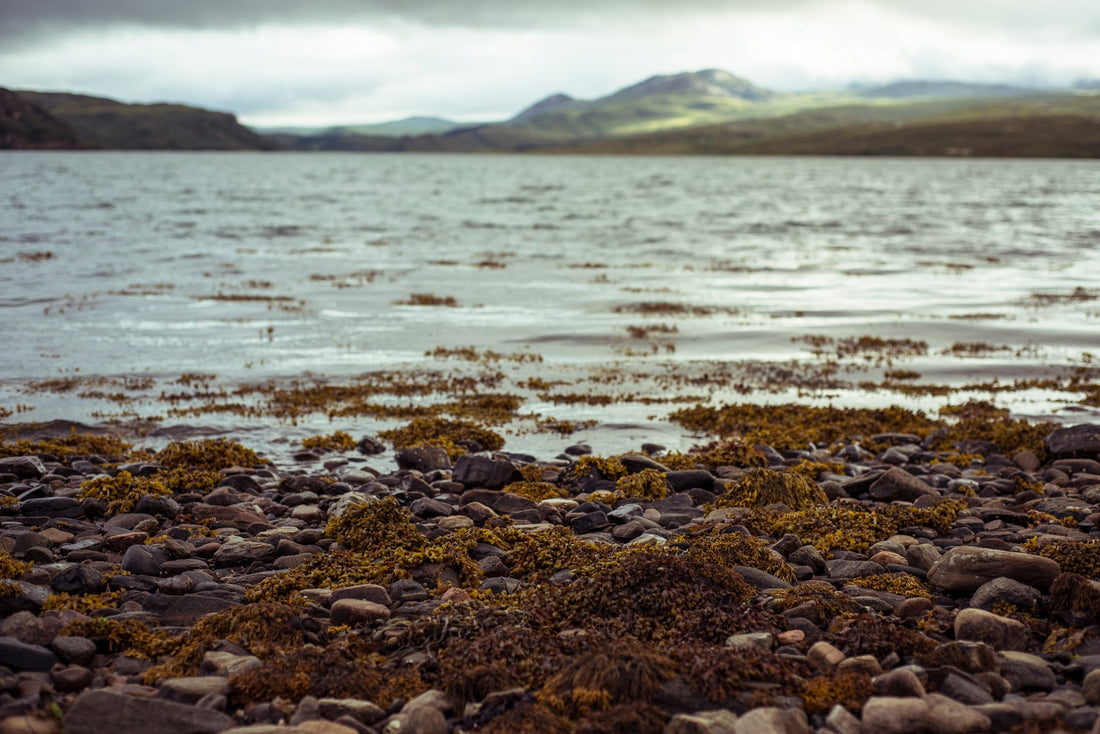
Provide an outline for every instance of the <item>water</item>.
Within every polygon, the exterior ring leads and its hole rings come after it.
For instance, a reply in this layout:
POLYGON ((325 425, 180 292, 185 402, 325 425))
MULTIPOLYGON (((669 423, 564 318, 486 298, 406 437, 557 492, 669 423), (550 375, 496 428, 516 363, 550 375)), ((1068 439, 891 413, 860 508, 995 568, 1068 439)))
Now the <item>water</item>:
MULTIPOLYGON (((1075 366, 1089 369, 1100 340, 1100 162, 908 159, 624 157, 195 153, 2 153, 0 159, 0 402, 18 420, 121 420, 166 414, 159 394, 183 373, 214 373, 218 387, 307 376, 338 381, 381 369, 476 370, 474 364, 425 356, 438 346, 539 354, 543 363, 499 363, 510 381, 535 376, 572 383, 559 391, 603 390, 662 398, 691 392, 713 400, 803 400, 859 405, 896 403, 934 411, 941 403, 992 396, 974 390, 937 397, 865 389, 890 369, 919 373, 918 383, 954 386, 1038 377, 1064 378, 1075 366), (926 342, 928 352, 880 364, 871 354, 848 357, 831 374, 803 337, 842 339, 867 335, 926 342), (87 395, 98 376, 104 394, 134 375, 151 378, 144 387, 131 383, 125 401, 87 395), (454 298, 456 307, 396 305, 414 293, 454 298), (69 390, 45 389, 40 380, 75 377, 84 381, 69 390), (673 304, 681 313, 638 313, 645 303, 673 304), (977 343, 997 348, 968 352, 952 345, 977 343), (696 376, 729 375, 724 385, 708 383, 696 376)), ((555 452, 572 440, 586 440, 605 453, 635 447, 644 439, 684 447, 693 440, 662 419, 673 406, 618 400, 609 406, 563 405, 527 392, 524 411, 599 424, 568 439, 523 431, 508 443, 515 450, 555 452)), ((186 422, 251 431, 264 441, 342 427, 367 432, 396 422, 303 417, 297 426, 214 413, 186 422)), ((1019 414, 1073 422, 1100 420, 1078 393, 1031 388, 992 395, 1019 414)))

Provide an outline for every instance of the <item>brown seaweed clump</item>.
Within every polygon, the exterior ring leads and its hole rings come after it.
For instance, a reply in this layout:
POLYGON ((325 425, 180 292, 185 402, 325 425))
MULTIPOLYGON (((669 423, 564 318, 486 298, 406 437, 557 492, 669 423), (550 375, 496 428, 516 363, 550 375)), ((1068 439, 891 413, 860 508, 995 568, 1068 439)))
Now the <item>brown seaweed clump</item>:
POLYGON ((828 503, 828 499, 821 487, 813 480, 797 473, 783 472, 762 468, 750 470, 737 484, 734 484, 717 502, 718 507, 762 507, 773 504, 783 504, 794 510, 800 510, 828 503))
POLYGON ((120 471, 116 476, 102 476, 82 482, 80 496, 82 500, 93 499, 105 502, 109 514, 115 515, 132 511, 139 500, 146 495, 162 496, 171 494, 170 490, 159 480, 147 477, 135 477, 127 471, 120 471))
POLYGON ((861 713, 864 704, 874 691, 870 674, 857 672, 840 672, 812 677, 802 687, 801 696, 808 714, 827 714, 834 706, 839 704, 857 716, 861 713))
POLYGON ((689 543, 687 556, 728 567, 739 566, 757 568, 790 583, 795 583, 796 579, 793 569, 780 555, 767 548, 762 541, 740 532, 718 532, 703 533, 685 541, 689 543))
POLYGON ((428 541, 412 522, 412 515, 391 497, 350 506, 341 516, 331 518, 326 525, 325 534, 339 542, 344 548, 354 551, 393 549, 418 550, 428 541))
POLYGON ((823 581, 808 581, 801 584, 772 592, 777 602, 777 607, 781 612, 811 602, 816 609, 819 621, 825 626, 840 615, 858 613, 862 611, 862 606, 847 596, 838 592, 831 584, 823 581))
POLYGON ((258 454, 237 442, 220 438, 215 439, 173 442, 156 454, 156 459, 160 464, 169 469, 177 468, 198 469, 213 471, 236 466, 247 467, 257 467, 265 463, 258 454))
POLYGON ((825 639, 849 656, 871 655, 880 660, 894 651, 904 660, 919 654, 929 652, 937 646, 934 640, 892 618, 871 614, 845 614, 835 619, 826 632, 825 639))
POLYGON ((1037 549, 1037 554, 1058 562, 1063 573, 1074 573, 1093 579, 1100 579, 1100 540, 1092 539, 1087 541, 1060 540, 1046 543, 1037 549))
POLYGON ((849 579, 848 583, 852 585, 890 593, 907 597, 922 597, 931 599, 933 595, 929 589, 916 577, 907 573, 883 573, 849 579))
POLYGON ((619 496, 630 498, 641 498, 648 502, 657 501, 666 498, 668 491, 668 485, 665 473, 654 469, 644 469, 639 472, 618 479, 615 486, 616 492, 619 496))
POLYGON ((428 445, 443 448, 453 460, 470 448, 477 451, 484 450, 494 451, 503 448, 505 442, 502 436, 491 430, 472 422, 461 420, 451 420, 435 417, 421 417, 412 419, 406 426, 379 432, 379 436, 391 442, 396 449, 411 448, 428 445))
POLYGON ((693 469, 699 466, 712 471, 721 466, 730 466, 746 468, 761 468, 767 466, 766 458, 762 452, 738 439, 734 438, 711 442, 702 446, 695 446, 686 454, 677 451, 671 452, 661 457, 661 463, 672 469, 693 469))
POLYGON ((777 629, 782 620, 747 604, 754 591, 737 573, 715 562, 659 549, 642 548, 623 551, 614 556, 617 562, 590 577, 580 578, 564 588, 546 587, 535 593, 525 604, 540 624, 553 630, 594 629, 618 637, 630 636, 642 642, 671 643, 677 641, 693 641, 722 644, 728 635, 741 631, 777 629))

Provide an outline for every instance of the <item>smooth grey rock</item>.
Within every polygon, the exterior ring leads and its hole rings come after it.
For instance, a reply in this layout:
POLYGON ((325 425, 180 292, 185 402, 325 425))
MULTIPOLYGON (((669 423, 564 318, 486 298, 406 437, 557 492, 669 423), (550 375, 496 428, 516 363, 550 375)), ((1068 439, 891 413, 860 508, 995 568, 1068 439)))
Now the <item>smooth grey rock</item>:
POLYGON ((375 584, 360 584, 333 590, 329 598, 331 603, 344 599, 357 599, 369 601, 388 607, 393 603, 385 587, 375 584))
POLYGON ((126 551, 121 562, 121 569, 134 575, 155 576, 159 574, 160 569, 169 559, 167 552, 162 546, 131 545, 126 551))
POLYGON ((217 734, 233 726, 233 719, 223 713, 158 699, 134 697, 102 689, 86 691, 78 697, 64 717, 64 727, 66 734, 104 734, 108 732, 124 732, 128 734, 162 734, 167 731, 176 734, 217 734))
POLYGON ((991 722, 988 717, 963 704, 937 693, 932 693, 925 697, 924 701, 928 708, 928 726, 937 734, 966 734, 970 732, 984 732, 990 730, 991 722))
POLYGON ((970 546, 956 546, 945 553, 928 571, 929 582, 950 592, 973 592, 987 582, 1000 577, 1007 577, 1046 592, 1061 570, 1057 562, 1037 555, 970 546))
POLYGON ((1087 458, 1096 458, 1100 453, 1100 424, 1084 424, 1076 426, 1054 429, 1045 439, 1046 448, 1053 455, 1059 457, 1066 457, 1079 456, 1087 458))
POLYGON ((891 467, 874 482, 868 490, 871 498, 882 502, 901 501, 911 502, 923 496, 938 496, 938 492, 922 480, 897 467, 891 467))
POLYGON ((995 699, 988 690, 969 677, 959 672, 951 672, 945 676, 938 689, 939 693, 961 703, 969 705, 977 705, 993 703, 995 699))
POLYGON ((996 650, 1015 650, 1022 651, 1028 648, 1030 640, 1030 632, 1024 624, 1016 620, 998 615, 977 608, 969 608, 958 612, 954 622, 955 639, 961 641, 985 642, 996 650))
POLYGON ((142 600, 142 605, 146 611, 159 615, 163 624, 178 626, 189 626, 203 616, 240 605, 236 602, 210 596, 191 594, 180 596, 161 594, 150 594, 142 600))
POLYGON ((20 479, 36 479, 46 474, 46 468, 38 456, 25 455, 8 457, 0 459, 0 474, 13 474, 20 479))
POLYGON ((1013 691, 1030 690, 1034 689, 1045 690, 1051 690, 1057 683, 1055 675, 1048 662, 1038 656, 1018 651, 1003 651, 1000 656, 1001 674, 1009 683, 1013 691))
POLYGON ((50 597, 50 588, 17 580, 6 580, 2 583, 6 585, 5 593, 0 594, 0 616, 6 616, 23 611, 37 613, 50 597))
POLYGON ((734 566, 732 569, 742 576, 744 580, 758 590, 779 589, 784 589, 792 587, 790 583, 757 568, 741 566, 734 566))
POLYGON ((719 709, 711 711, 700 711, 690 714, 675 714, 665 727, 662 734, 737 734, 736 726, 738 718, 736 714, 726 709, 719 709))
POLYGON ((491 459, 487 457, 464 454, 455 461, 452 477, 453 481, 460 482, 468 488, 502 489, 509 483, 522 479, 518 469, 511 462, 491 459))
POLYGON ((1011 604, 1022 610, 1029 611, 1035 610, 1041 598, 1041 594, 1033 587, 1010 578, 1002 577, 992 580, 982 585, 973 595, 970 602, 970 606, 988 611, 992 611, 995 604, 1002 602, 1011 604))
POLYGON ((95 643, 90 638, 71 636, 56 636, 49 645, 62 661, 79 665, 88 665, 94 657, 97 651, 95 643))
POLYGON ((16 671, 47 671, 58 662, 57 656, 50 650, 42 646, 24 643, 12 637, 0 637, 0 664, 16 671))
POLYGON ((773 707, 754 708, 738 718, 735 727, 736 734, 810 734, 810 729, 805 712, 800 709, 784 709, 773 707))
POLYGON ((246 540, 224 543, 214 554, 212 559, 214 566, 221 568, 259 563, 269 562, 275 558, 277 553, 276 547, 266 542, 246 540))
POLYGON ((445 450, 441 448, 432 446, 420 446, 420 447, 401 449, 396 452, 395 459, 400 469, 414 469, 426 474, 433 471, 451 469, 451 462, 445 450))
POLYGON ((336 626, 345 625, 354 627, 365 624, 369 624, 375 621, 389 619, 390 611, 388 607, 374 602, 361 599, 345 598, 334 602, 331 607, 331 623, 336 626))
POLYGON ((209 695, 227 696, 230 689, 228 678, 217 676, 198 676, 194 677, 169 678, 161 681, 158 692, 159 698, 183 703, 194 704, 209 695))
POLYGON ((864 705, 862 713, 862 726, 864 732, 879 734, 910 734, 926 731, 926 722, 929 712, 929 707, 922 698, 904 697, 876 696, 868 699, 864 705))

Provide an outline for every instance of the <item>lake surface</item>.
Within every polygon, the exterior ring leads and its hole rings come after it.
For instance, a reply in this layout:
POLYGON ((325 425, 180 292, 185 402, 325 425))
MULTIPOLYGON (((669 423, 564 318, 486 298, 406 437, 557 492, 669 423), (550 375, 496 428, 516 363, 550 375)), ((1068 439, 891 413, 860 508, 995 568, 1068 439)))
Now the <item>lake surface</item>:
MULTIPOLYGON (((187 153, 0 153, 0 406, 13 412, 8 422, 62 418, 93 422, 166 414, 161 395, 185 373, 204 373, 220 389, 268 379, 342 380, 377 370, 474 370, 476 363, 425 354, 439 347, 539 355, 540 363, 505 358, 496 366, 515 382, 534 376, 564 383, 570 393, 602 388, 614 397, 610 405, 558 402, 526 392, 525 411, 597 424, 568 438, 528 432, 508 440, 510 449, 550 454, 583 439, 603 454, 635 448, 644 440, 685 448, 694 440, 662 419, 675 405, 642 400, 695 392, 712 401, 807 401, 845 405, 903 405, 934 411, 945 402, 990 398, 1022 415, 1072 422, 1100 422, 1100 412, 1071 391, 1045 389, 917 395, 869 385, 887 380, 953 387, 1082 373, 1100 348, 1100 162, 1003 160, 187 153), (893 360, 853 340, 863 335, 896 341, 893 360), (634 400, 618 400, 628 373, 634 400), (721 372, 731 377, 719 385, 702 378, 721 372), (105 397, 119 384, 127 398, 105 397)), ((363 434, 396 422, 305 416, 294 426, 213 412, 183 423, 252 430, 261 442, 343 428, 363 434)))

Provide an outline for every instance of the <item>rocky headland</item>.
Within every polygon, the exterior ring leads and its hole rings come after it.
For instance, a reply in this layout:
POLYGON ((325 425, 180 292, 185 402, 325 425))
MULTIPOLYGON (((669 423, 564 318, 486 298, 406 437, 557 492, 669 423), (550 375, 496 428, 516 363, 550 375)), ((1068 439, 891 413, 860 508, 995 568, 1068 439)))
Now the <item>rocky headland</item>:
POLYGON ((599 457, 577 444, 550 460, 504 451, 476 431, 398 449, 395 467, 379 468, 380 440, 338 433, 306 440, 292 461, 276 466, 235 440, 176 441, 157 451, 136 448, 114 436, 80 435, 0 442, 0 733, 186 732, 190 734, 533 732, 803 733, 1100 731, 1100 426, 978 431, 943 444, 944 432, 848 432, 794 448, 724 437, 684 454, 649 445, 616 457, 599 457))

